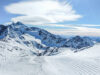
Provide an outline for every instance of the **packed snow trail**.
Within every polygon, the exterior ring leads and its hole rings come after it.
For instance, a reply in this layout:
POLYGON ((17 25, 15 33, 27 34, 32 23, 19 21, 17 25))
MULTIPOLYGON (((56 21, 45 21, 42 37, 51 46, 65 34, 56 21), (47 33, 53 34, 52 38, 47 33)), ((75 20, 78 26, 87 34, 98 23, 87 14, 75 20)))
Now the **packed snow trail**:
MULTIPOLYGON (((0 75, 100 75, 100 53, 99 55, 100 51, 100 45, 97 45, 93 47, 83 51, 77 53, 73 53, 73 52, 69 50, 65 50, 65 51, 57 55, 53 56, 33 56, 18 58, 17 56, 15 59, 11 60, 6 60, 3 62, 1 62, 0 60, 0 75)), ((1 55, 0 57, 2 57, 1 55)), ((1 60, 3 61, 3 59, 1 60)))
POLYGON ((96 62, 88 59, 88 61, 83 59, 80 59, 82 60, 76 58, 76 59, 74 58, 64 57, 60 57, 56 56, 58 57, 37 57, 33 60, 34 62, 33 64, 32 62, 28 64, 29 63, 23 63, 25 62, 19 63, 21 62, 17 63, 12 64, 12 63, 8 65, 8 63, 2 66, 1 65, 0 71, 0 75, 100 75, 100 66, 99 64, 100 62, 96 62))

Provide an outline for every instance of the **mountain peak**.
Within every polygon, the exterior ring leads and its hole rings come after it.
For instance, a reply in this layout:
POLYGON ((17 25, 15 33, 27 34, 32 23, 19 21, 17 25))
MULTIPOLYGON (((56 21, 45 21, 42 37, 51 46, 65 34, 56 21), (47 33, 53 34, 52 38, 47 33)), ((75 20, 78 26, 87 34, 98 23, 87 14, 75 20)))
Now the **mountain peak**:
POLYGON ((12 24, 13 25, 24 25, 24 24, 18 21, 18 22, 15 23, 14 21, 12 24))

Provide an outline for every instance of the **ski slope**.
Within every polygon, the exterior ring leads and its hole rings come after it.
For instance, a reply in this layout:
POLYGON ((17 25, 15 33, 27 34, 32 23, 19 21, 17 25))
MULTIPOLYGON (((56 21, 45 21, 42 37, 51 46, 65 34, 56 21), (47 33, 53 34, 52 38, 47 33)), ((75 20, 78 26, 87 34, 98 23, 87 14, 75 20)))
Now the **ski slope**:
POLYGON ((36 56, 32 56, 17 58, 17 60, 13 59, 13 60, 6 61, 6 60, 1 62, 0 60, 0 75, 100 75, 100 45, 98 45, 100 44, 96 45, 92 47, 79 52, 74 53, 68 49, 66 48, 62 49, 62 52, 60 54, 53 56, 40 56, 42 57, 36 56))

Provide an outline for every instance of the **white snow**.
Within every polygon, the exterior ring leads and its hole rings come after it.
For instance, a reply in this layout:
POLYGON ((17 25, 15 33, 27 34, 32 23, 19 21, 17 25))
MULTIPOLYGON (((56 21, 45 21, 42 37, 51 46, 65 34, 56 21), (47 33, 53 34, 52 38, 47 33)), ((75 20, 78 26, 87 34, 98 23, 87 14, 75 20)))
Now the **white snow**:
MULTIPOLYGON (((31 56, 21 57, 19 56, 14 52, 16 54, 15 56, 11 56, 11 58, 9 55, 13 55, 10 53, 6 52, 6 57, 8 56, 10 57, 10 59, 6 59, 5 57, 4 60, 2 55, 0 55, 0 75, 100 75, 100 46, 99 44, 87 49, 86 50, 74 53, 68 49, 67 48, 63 48, 61 53, 57 55, 53 56, 40 56, 42 57, 36 56, 31 56)), ((0 51, 2 51, 1 48, 0 51)))
MULTIPOLYGON (((46 44, 45 46, 41 41, 42 39, 38 39, 35 37, 33 37, 38 35, 38 29, 36 29, 37 32, 36 33, 34 28, 33 28, 32 32, 31 30, 26 34, 22 33, 27 31, 24 31, 24 28, 28 28, 22 24, 23 25, 19 25, 20 23, 16 23, 19 24, 17 25, 11 25, 12 27, 7 29, 8 33, 7 36, 0 40, 0 75, 100 75, 100 44, 94 45, 93 47, 89 48, 86 47, 86 49, 75 53, 74 51, 70 50, 70 48, 59 48, 59 51, 57 47, 57 50, 56 47, 50 47, 50 50, 44 55, 46 56, 36 56, 35 52, 36 53, 38 54, 45 50, 41 50, 36 47, 36 43, 39 44, 43 45, 45 48, 46 44), (52 51, 53 49, 53 52, 50 57, 45 55, 49 55, 52 51), (17 31, 16 31, 17 29, 16 28, 20 29, 17 31), (15 30, 14 28, 15 26, 15 30)), ((49 45, 49 44, 56 45, 57 40, 52 38, 54 36, 49 36, 52 35, 43 30, 42 33, 46 33, 46 34, 39 37, 43 38, 45 35, 47 38, 45 42, 49 45), (53 42, 50 42, 51 41, 53 42)))

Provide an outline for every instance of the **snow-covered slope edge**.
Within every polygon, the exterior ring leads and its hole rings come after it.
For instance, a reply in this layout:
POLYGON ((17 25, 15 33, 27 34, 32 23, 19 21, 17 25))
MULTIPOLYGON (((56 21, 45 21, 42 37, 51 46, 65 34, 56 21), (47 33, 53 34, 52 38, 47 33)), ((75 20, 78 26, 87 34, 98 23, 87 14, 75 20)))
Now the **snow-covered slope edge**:
POLYGON ((15 60, 10 61, 5 63, 5 64, 3 63, 0 67, 0 74, 3 75, 100 75, 100 54, 99 56, 100 51, 99 48, 100 50, 100 45, 95 45, 95 46, 83 51, 76 53, 71 53, 73 52, 67 49, 63 49, 63 53, 61 53, 55 56, 48 56, 34 57, 36 56, 27 58, 21 58, 21 60, 15 62, 15 60), (94 54, 96 55, 93 55, 94 54))

